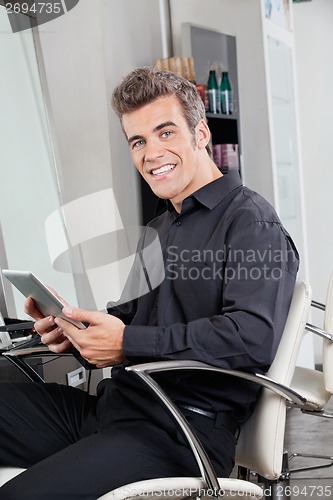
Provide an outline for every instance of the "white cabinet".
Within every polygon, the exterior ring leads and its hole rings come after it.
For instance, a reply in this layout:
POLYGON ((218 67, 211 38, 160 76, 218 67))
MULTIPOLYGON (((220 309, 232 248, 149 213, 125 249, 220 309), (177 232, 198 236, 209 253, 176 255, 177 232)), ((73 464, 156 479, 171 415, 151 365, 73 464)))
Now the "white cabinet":
MULTIPOLYGON (((295 55, 292 12, 292 5, 290 1, 285 2, 281 1, 262 0, 263 39, 267 85, 267 97, 270 128, 272 167, 275 189, 275 206, 285 226, 292 236, 300 253, 301 263, 299 277, 309 282, 307 255, 306 221, 303 180, 302 175, 303 171, 301 154, 299 130, 299 120, 296 84, 295 55)), ((299 357, 298 363, 303 365, 312 367, 314 363, 313 337, 308 333, 304 338, 299 357)))
POLYGON ((307 279, 307 258, 305 216, 303 193, 302 168, 300 146, 296 84, 294 42, 293 32, 287 27, 292 28, 292 13, 291 8, 287 9, 285 2, 274 2, 280 5, 279 15, 273 16, 271 11, 267 10, 267 0, 262 0, 263 41, 264 47, 267 88, 267 98, 271 145, 271 162, 273 174, 275 197, 274 204, 285 226, 291 234, 296 243, 302 258, 300 277, 307 279), (281 13, 283 5, 285 9, 281 13))

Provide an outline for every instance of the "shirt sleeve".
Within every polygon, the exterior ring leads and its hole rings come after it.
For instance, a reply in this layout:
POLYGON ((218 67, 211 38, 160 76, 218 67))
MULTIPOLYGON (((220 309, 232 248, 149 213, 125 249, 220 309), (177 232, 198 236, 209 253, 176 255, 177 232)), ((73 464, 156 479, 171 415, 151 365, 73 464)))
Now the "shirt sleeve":
POLYGON ((226 245, 226 252, 222 272, 215 277, 220 281, 210 286, 216 286, 220 301, 220 306, 216 314, 209 317, 202 317, 186 323, 175 323, 165 327, 128 325, 125 329, 124 340, 124 353, 127 359, 134 362, 145 360, 175 360, 188 359, 206 362, 223 368, 246 369, 257 368, 266 371, 273 359, 285 324, 295 283, 298 266, 298 255, 290 236, 278 222, 260 220, 244 225, 238 225, 237 230, 230 231, 226 245))

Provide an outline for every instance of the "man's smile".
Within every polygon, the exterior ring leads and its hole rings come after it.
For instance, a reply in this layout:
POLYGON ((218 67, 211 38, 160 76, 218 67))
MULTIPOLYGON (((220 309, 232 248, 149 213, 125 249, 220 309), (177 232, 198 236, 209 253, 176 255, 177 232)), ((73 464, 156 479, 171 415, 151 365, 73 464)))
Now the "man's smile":
POLYGON ((172 170, 176 167, 176 164, 167 164, 160 167, 152 169, 150 172, 151 175, 156 176, 161 176, 166 173, 172 170))

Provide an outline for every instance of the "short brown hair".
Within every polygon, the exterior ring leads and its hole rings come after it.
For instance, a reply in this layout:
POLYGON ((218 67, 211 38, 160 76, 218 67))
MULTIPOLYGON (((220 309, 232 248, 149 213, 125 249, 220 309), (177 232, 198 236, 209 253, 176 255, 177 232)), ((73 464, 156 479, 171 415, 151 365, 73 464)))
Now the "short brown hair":
MULTIPOLYGON (((194 84, 178 75, 168 71, 162 71, 155 68, 147 67, 142 67, 136 69, 129 73, 115 89, 112 96, 112 106, 121 121, 124 114, 129 113, 159 98, 174 95, 178 100, 183 110, 184 115, 190 131, 194 136, 196 126, 202 118, 206 120, 204 104, 198 91, 194 84)), ((206 148, 210 155, 212 154, 208 145, 206 148)))

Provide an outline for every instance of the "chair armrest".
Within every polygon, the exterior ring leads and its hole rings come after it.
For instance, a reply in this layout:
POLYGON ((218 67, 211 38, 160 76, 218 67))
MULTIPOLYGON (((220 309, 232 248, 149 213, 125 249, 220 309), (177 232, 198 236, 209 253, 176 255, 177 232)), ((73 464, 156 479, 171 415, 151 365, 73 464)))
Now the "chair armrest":
POLYGON ((66 356, 74 356, 86 370, 92 370, 98 368, 88 362, 80 355, 79 351, 74 348, 67 352, 57 353, 50 351, 48 347, 39 342, 40 339, 33 339, 32 341, 28 341, 15 347, 8 351, 4 351, 2 355, 17 367, 20 371, 24 373, 30 381, 37 382, 44 382, 43 378, 23 359, 28 356, 29 358, 39 356, 48 357, 48 356, 56 358, 66 356))
POLYGON ((161 361, 130 366, 126 367, 127 371, 132 373, 143 381, 159 400, 163 405, 166 410, 171 416, 184 434, 197 462, 201 475, 208 488, 214 492, 214 496, 219 496, 219 487, 217 477, 203 446, 176 405, 167 395, 159 385, 149 374, 166 371, 177 370, 204 370, 233 376, 257 383, 261 386, 266 388, 283 397, 290 403, 298 407, 303 407, 307 402, 306 398, 294 390, 269 378, 261 374, 252 374, 235 370, 231 370, 220 368, 198 361, 186 361, 161 361))
POLYGON ((42 354, 45 355, 50 355, 57 356, 57 354, 53 353, 49 350, 47 346, 37 344, 39 345, 23 347, 25 346, 18 346, 8 351, 3 352, 2 355, 9 358, 14 357, 38 356, 42 354))
POLYGON ((72 354, 68 353, 57 354, 49 350, 48 347, 42 344, 33 345, 31 341, 26 342, 26 343, 19 346, 15 347, 11 350, 2 352, 2 355, 9 361, 17 367, 28 379, 33 382, 44 383, 44 379, 27 363, 24 358, 28 357, 30 358, 38 356, 44 356, 42 357, 51 356, 56 358, 65 355, 68 356, 72 354))
POLYGON ((139 376, 143 373, 147 374, 173 370, 205 370, 232 376, 253 382, 274 392, 288 401, 288 402, 301 407, 307 402, 306 398, 293 389, 270 378, 262 374, 254 373, 255 374, 240 371, 221 368, 197 361, 162 361, 136 365, 126 367, 126 370, 134 373, 139 376))
MULTIPOLYGON (((221 492, 217 476, 208 456, 202 444, 189 424, 186 419, 178 408, 154 379, 151 378, 149 374, 150 368, 154 371, 164 371, 169 369, 169 362, 157 362, 153 363, 143 364, 126 367, 126 370, 133 373, 145 383, 164 406, 167 411, 182 431, 190 446, 198 466, 201 476, 208 488, 211 492, 213 497, 220 498, 221 492)), ((174 364, 179 362, 170 362, 174 364)))

